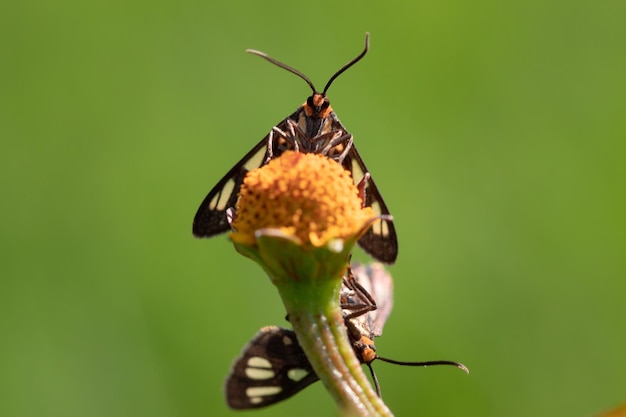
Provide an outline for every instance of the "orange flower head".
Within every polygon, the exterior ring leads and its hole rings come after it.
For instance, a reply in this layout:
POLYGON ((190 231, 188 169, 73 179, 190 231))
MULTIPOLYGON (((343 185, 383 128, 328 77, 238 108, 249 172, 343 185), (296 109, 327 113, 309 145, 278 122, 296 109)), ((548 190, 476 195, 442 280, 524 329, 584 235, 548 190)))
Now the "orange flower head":
POLYGON ((363 208, 357 189, 349 172, 335 161, 319 154, 286 151, 279 157, 273 159, 267 164, 248 173, 241 187, 236 209, 236 217, 232 225, 236 231, 231 234, 233 241, 254 243, 256 231, 262 229, 277 229, 286 234, 296 237, 304 246, 322 247, 332 239, 343 239, 354 238, 375 217, 372 209, 368 207, 363 208))

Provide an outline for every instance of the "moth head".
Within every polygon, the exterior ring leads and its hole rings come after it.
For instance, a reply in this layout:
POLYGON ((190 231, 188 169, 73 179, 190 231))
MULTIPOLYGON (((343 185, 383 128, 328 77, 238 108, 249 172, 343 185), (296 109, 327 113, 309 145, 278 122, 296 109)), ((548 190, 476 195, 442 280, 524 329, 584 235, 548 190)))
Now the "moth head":
POLYGON ((359 359, 362 363, 369 364, 378 358, 376 352, 376 348, 372 340, 365 336, 361 336, 359 343, 360 345, 359 359))
POLYGON ((328 117, 332 111, 329 99, 324 95, 319 93, 315 93, 308 97, 307 101, 303 105, 305 113, 308 117, 315 118, 321 118, 323 119, 328 117))

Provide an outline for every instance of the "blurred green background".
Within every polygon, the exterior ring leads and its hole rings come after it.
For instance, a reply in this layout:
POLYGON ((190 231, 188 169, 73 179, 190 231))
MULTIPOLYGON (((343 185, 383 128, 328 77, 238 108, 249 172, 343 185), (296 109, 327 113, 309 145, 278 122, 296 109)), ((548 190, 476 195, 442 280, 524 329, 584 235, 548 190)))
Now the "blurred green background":
MULTIPOLYGON (((469 376, 449 368, 414 369, 375 362, 386 402, 398 416, 588 416, 626 400, 626 226, 625 222, 626 4, 622 1, 407 1, 377 2, 95 1, 4 2, 0 8, 0 114, 1 162, 0 416, 234 416, 223 400, 223 382, 233 360, 261 325, 286 325, 279 295, 258 266, 237 254, 225 236, 203 241, 191 238, 191 222, 200 201, 221 176, 277 123, 303 102, 310 91, 303 81, 243 51, 257 48, 303 71, 321 88, 331 74, 361 50, 365 31, 372 33, 370 55, 336 81, 328 94, 342 122, 351 131, 397 222, 401 255, 391 270, 396 284, 395 309, 377 343, 380 355, 402 360, 452 359, 464 362, 473 371, 469 376)), ((336 406, 318 383, 288 401, 248 416, 336 416, 336 406)))

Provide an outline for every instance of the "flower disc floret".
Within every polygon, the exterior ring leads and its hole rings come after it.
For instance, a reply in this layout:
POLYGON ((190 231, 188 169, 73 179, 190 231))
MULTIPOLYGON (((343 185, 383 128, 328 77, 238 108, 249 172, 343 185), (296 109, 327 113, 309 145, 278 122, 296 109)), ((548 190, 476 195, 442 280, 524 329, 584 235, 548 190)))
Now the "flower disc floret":
POLYGON ((236 231, 232 237, 253 239, 255 231, 268 228, 280 229, 284 233, 294 236, 307 245, 322 246, 331 239, 353 237, 363 229, 364 225, 375 216, 370 207, 362 208, 362 202, 350 173, 335 161, 317 154, 286 151, 279 157, 273 159, 267 164, 248 173, 241 187, 233 227, 236 231))

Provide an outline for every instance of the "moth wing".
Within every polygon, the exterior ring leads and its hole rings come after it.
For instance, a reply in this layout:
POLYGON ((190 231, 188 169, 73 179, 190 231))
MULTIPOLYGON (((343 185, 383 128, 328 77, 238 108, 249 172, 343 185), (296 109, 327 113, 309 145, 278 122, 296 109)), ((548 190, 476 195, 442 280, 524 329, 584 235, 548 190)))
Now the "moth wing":
POLYGON ((226 382, 226 399, 229 406, 234 409, 250 409, 264 407, 281 401, 290 397, 319 379, 313 370, 309 361, 298 343, 295 333, 290 330, 273 326, 269 326, 261 329, 244 349, 240 357, 235 361, 226 382))
POLYGON ((391 312, 393 305, 393 281, 390 274, 386 271, 383 265, 379 263, 373 263, 368 265, 354 264, 352 268, 353 273, 358 283, 372 296, 378 308, 368 313, 368 319, 374 336, 380 336, 384 325, 391 312))
MULTIPOLYGON (((226 210, 236 205, 240 188, 247 173, 266 164, 270 155, 269 148, 270 137, 274 128, 239 161, 226 174, 211 190, 200 205, 194 218, 192 229, 194 236, 200 238, 211 237, 229 231, 231 227, 226 215, 226 210)), ((275 126, 280 130, 285 132, 289 130, 288 119, 293 119, 298 114, 299 110, 275 126)), ((277 138, 272 146, 272 157, 276 157, 282 152, 281 139, 277 138)))
MULTIPOLYGON (((367 253, 379 261, 388 264, 394 263, 397 257, 398 251, 397 237, 394 225, 392 220, 382 220, 375 223, 358 241, 359 246, 367 253)), ((375 216, 386 215, 390 215, 389 211, 371 175, 365 187, 365 197, 364 206, 373 208, 375 216)), ((369 171, 365 165, 356 148, 353 144, 346 157, 343 162, 344 167, 350 171, 354 180, 355 184, 359 183, 369 171)))

